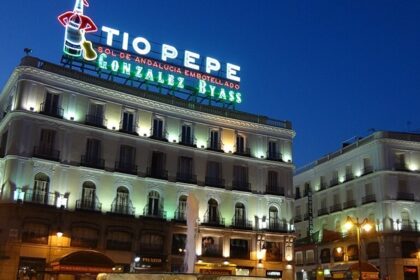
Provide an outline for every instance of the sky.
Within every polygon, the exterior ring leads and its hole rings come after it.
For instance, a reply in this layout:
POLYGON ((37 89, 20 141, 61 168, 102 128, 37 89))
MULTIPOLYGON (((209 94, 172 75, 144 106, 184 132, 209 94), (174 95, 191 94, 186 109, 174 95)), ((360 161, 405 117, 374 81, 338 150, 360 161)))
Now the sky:
MULTIPOLYGON (((342 142, 355 136, 365 136, 373 130, 420 131, 420 0, 414 0, 298 0, 263 0, 255 1, 233 0, 193 0, 129 1, 91 0, 86 12, 98 26, 110 26, 137 36, 143 36, 152 41, 171 44, 180 49, 186 49, 240 65, 241 89, 243 103, 237 106, 238 110, 269 116, 275 119, 290 120, 296 133, 294 141, 294 162, 298 168, 340 148, 342 142)), ((3 85, 24 54, 23 49, 27 47, 33 50, 32 55, 51 62, 59 63, 62 53, 64 30, 57 20, 58 15, 73 8, 74 0, 17 0, 8 2, 0 16, 0 33, 4 35, 0 47, 0 84, 3 85)))

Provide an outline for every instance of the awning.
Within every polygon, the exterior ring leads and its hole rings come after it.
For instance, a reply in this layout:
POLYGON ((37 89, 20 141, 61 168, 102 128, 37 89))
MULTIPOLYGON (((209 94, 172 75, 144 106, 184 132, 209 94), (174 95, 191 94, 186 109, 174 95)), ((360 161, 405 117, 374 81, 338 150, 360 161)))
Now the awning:
POLYGON ((50 264, 53 271, 58 272, 86 273, 91 273, 112 272, 115 265, 113 261, 109 257, 102 253, 97 251, 89 250, 85 250, 81 251, 77 251, 64 256, 54 261, 50 264))

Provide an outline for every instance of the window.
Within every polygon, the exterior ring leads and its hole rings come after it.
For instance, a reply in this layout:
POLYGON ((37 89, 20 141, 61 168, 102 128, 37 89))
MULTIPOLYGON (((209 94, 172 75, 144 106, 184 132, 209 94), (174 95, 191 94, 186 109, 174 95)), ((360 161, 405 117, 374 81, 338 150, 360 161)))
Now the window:
POLYGON ((235 206, 235 211, 233 224, 236 226, 245 227, 246 225, 246 215, 245 208, 244 204, 240 203, 236 203, 235 206))
POLYGON ((178 167, 178 171, 177 178, 181 181, 188 182, 192 181, 193 173, 193 159, 189 157, 181 156, 180 158, 179 156, 178 167))
POLYGON ((7 130, 2 134, 1 138, 0 147, 0 156, 3 157, 5 156, 7 144, 8 136, 8 132, 7 130))
POLYGON ((223 183, 221 177, 221 171, 222 171, 220 162, 212 161, 208 161, 207 164, 207 173, 205 182, 206 180, 206 185, 216 187, 223 187, 223 183))
POLYGON ((22 242, 41 244, 48 244, 49 229, 47 224, 36 222, 29 221, 24 223, 22 233, 22 242))
POLYGON ((403 210, 402 212, 401 210, 401 230, 411 231, 409 230, 413 229, 411 227, 410 219, 410 215, 408 211, 407 210, 403 210))
POLYGON ((249 156, 250 154, 249 148, 247 148, 246 141, 246 140, 245 136, 241 134, 237 134, 236 139, 236 149, 235 153, 239 155, 244 155, 249 156))
POLYGON ((249 190, 251 188, 250 187, 248 183, 248 168, 245 166, 241 166, 235 165, 233 171, 233 180, 232 184, 235 189, 245 190, 249 190))
POLYGON ((102 127, 106 125, 104 119, 104 105, 99 103, 95 103, 94 102, 90 103, 88 115, 86 115, 86 123, 97 126, 102 127))
POLYGON ((269 209, 269 228, 272 229, 277 229, 279 226, 278 209, 276 207, 272 206, 269 209))
POLYGON ((367 174, 373 171, 371 162, 370 158, 364 158, 363 161, 363 174, 367 174))
POLYGON ((222 255, 222 245, 223 245, 221 237, 213 236, 204 236, 202 239, 202 256, 209 257, 221 257, 222 255))
POLYGON ((52 116, 61 117, 63 116, 63 111, 59 104, 60 102, 60 95, 47 92, 45 98, 44 102, 41 105, 41 112, 48 115, 52 116))
POLYGON ((284 244, 280 242, 276 242, 266 241, 266 261, 274 261, 279 262, 277 261, 282 261, 282 244, 284 244))
POLYGON ((320 176, 320 190, 324 190, 326 187, 326 183, 325 176, 320 176))
POLYGON ((162 214, 160 210, 160 197, 159 193, 155 191, 151 191, 148 196, 148 205, 146 206, 147 208, 147 215, 150 216, 159 216, 162 214))
POLYGON ((249 259, 249 244, 248 240, 240 239, 231 239, 230 242, 230 258, 245 259, 249 259))
POLYGON ((172 250, 171 250, 173 255, 184 255, 186 251, 187 235, 183 234, 173 234, 172 241, 172 250))
POLYGON ((221 145, 220 141, 219 130, 212 129, 210 132, 210 137, 208 145, 209 149, 214 150, 221 150, 221 145))
POLYGON ((127 251, 131 251, 132 247, 132 235, 130 232, 116 229, 109 229, 108 231, 106 245, 106 249, 111 250, 127 251))
POLYGON ((182 221, 186 221, 187 200, 187 196, 185 195, 181 195, 178 201, 178 207, 175 213, 175 220, 182 221))
POLYGON ((308 250, 307 249, 305 258, 305 262, 308 266, 308 264, 313 264, 315 263, 314 256, 314 251, 312 250, 308 250))
POLYGON ((143 250, 157 252, 161 253, 163 251, 164 243, 164 237, 158 233, 154 232, 153 233, 149 232, 143 232, 140 237, 140 250, 143 250))
POLYGON ((216 200, 212 199, 211 198, 208 202, 207 219, 204 219, 209 223, 219 224, 220 220, 220 217, 218 209, 218 204, 216 200))
POLYGON ((267 186, 269 189, 276 190, 278 186, 278 173, 275 171, 268 171, 267 182, 267 186))
POLYGON ((303 265, 303 255, 301 251, 299 251, 295 253, 296 265, 303 265))
POLYGON ((185 122, 182 126, 181 131, 181 136, 180 143, 186 145, 190 146, 194 145, 193 130, 191 125, 189 124, 185 124, 185 122))
POLYGON ((167 173, 165 169, 166 161, 166 156, 164 153, 155 151, 152 154, 151 164, 151 168, 148 173, 150 174, 148 175, 154 178, 165 179, 167 178, 167 173))
POLYGON ((325 248, 321 250, 320 257, 321 263, 329 263, 331 259, 331 253, 329 248, 325 248))
POLYGON ((152 138, 164 140, 165 139, 166 141, 166 134, 164 130, 164 122, 162 118, 158 117, 154 117, 153 121, 152 132, 152 138))
POLYGON ((118 187, 116 196, 112 204, 112 212, 117 213, 130 215, 134 214, 133 211, 131 204, 131 201, 129 197, 129 192, 127 188, 123 187, 118 187))
POLYGON ((297 199, 301 198, 300 189, 300 188, 298 185, 295 189, 295 199, 297 199))
POLYGON ((310 191, 311 191, 310 183, 308 182, 307 181, 304 185, 304 196, 308 196, 310 191))
POLYGON ((124 132, 133 133, 135 133, 136 126, 135 125, 135 115, 133 111, 129 110, 124 110, 122 116, 122 120, 120 126, 120 130, 124 132))
POLYGON ((367 258, 370 259, 375 259, 379 258, 380 254, 379 243, 377 242, 371 242, 367 244, 366 248, 367 258))
POLYGON ((33 191, 32 195, 29 190, 27 194, 27 195, 31 197, 30 201, 37 203, 44 204, 52 203, 55 201, 49 201, 49 184, 50 180, 48 176, 43 173, 39 173, 35 175, 34 180, 34 184, 33 191))
POLYGON ((348 246, 347 251, 348 261, 353 261, 358 260, 358 248, 356 244, 355 244, 348 246))
POLYGON ((345 180, 347 181, 353 179, 353 174, 352 167, 351 165, 347 165, 345 168, 345 180))
POLYGON ((74 226, 72 229, 71 239, 71 243, 70 246, 74 247, 95 248, 97 247, 99 234, 98 230, 94 228, 86 226, 74 226))
POLYGON ((86 149, 86 153, 82 158, 82 165, 88 166, 91 167, 102 167, 104 166, 104 162, 101 158, 101 141, 96 139, 87 139, 86 149))
POLYGON ((54 160, 59 158, 59 151, 54 150, 55 143, 56 131, 47 129, 43 129, 41 130, 39 146, 35 147, 34 148, 34 155, 42 158, 54 160))
POLYGON ((395 156, 395 169, 398 170, 403 170, 403 171, 407 169, 406 166, 405 154, 401 153, 397 153, 395 156))
POLYGON ((278 149, 278 145, 276 141, 268 141, 268 153, 267 157, 270 159, 279 159, 278 149))
POLYGON ((135 147, 130 146, 126 145, 121 145, 120 148, 120 160, 117 164, 117 168, 115 168, 119 171, 133 173, 137 173, 137 167, 135 166, 136 156, 136 151, 135 147))
POLYGON ((96 187, 94 183, 89 181, 83 183, 82 190, 82 196, 81 201, 77 204, 77 208, 94 210, 97 208, 96 197, 96 187))

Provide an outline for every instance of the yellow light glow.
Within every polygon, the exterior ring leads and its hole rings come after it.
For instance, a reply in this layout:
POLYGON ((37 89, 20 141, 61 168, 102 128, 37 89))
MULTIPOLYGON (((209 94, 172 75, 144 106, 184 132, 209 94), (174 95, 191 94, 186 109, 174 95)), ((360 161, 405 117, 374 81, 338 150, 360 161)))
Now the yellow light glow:
POLYGON ((63 232, 61 231, 57 231, 56 235, 59 239, 60 238, 63 236, 63 232))
POLYGON ((356 178, 357 177, 360 177, 362 174, 361 170, 357 170, 355 173, 356 178))
POLYGON ((372 230, 373 226, 368 222, 363 225, 363 228, 366 232, 370 232, 368 231, 372 230))
POLYGON ((347 230, 347 231, 351 229, 353 226, 354 225, 352 221, 349 220, 348 219, 344 225, 345 230, 347 230))
POLYGON ((340 254, 342 253, 342 247, 337 247, 336 250, 337 253, 340 254))
POLYGON ((410 171, 417 171, 418 169, 418 168, 417 164, 413 163, 410 163, 408 167, 410 171))

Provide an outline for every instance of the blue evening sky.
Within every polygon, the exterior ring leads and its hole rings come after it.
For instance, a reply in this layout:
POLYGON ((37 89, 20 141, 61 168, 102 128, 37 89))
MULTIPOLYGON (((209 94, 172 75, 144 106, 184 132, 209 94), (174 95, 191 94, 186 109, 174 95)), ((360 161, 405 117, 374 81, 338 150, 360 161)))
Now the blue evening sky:
MULTIPOLYGON (((338 148, 343 141, 353 136, 366 135, 371 128, 379 130, 420 131, 420 1, 416 0, 274 0, 246 1, 192 0, 130 1, 90 0, 91 5, 86 12, 100 26, 105 25, 145 37, 152 41, 169 43, 181 49, 188 49, 209 56, 241 65, 241 71, 243 103, 236 108, 244 111, 266 115, 274 118, 291 120, 297 134, 294 143, 294 161, 298 167, 316 159, 338 148)), ((33 55, 43 59, 58 63, 61 55, 64 30, 57 21, 57 15, 73 8, 74 0, 15 0, 3 5, 0 20, 0 32, 3 38, 0 47, 0 85, 4 83, 23 55, 23 47, 33 48, 33 55)))

